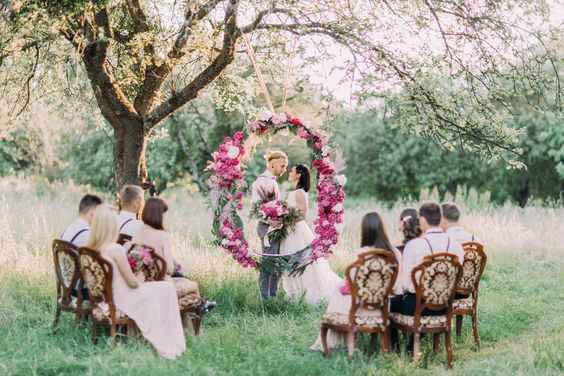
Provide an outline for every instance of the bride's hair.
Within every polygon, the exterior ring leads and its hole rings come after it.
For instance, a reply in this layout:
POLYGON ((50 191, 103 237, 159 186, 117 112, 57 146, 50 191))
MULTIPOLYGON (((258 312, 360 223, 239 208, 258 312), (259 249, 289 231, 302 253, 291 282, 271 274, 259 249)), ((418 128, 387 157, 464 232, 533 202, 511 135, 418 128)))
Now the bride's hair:
POLYGON ((390 242, 381 216, 376 212, 370 212, 363 217, 361 228, 361 247, 372 247, 392 251, 393 247, 390 242))
POLYGON ((302 164, 298 164, 294 166, 296 173, 300 175, 299 179, 296 185, 296 189, 302 189, 306 192, 308 192, 309 191, 311 182, 310 181, 310 172, 308 168, 304 165, 302 164))

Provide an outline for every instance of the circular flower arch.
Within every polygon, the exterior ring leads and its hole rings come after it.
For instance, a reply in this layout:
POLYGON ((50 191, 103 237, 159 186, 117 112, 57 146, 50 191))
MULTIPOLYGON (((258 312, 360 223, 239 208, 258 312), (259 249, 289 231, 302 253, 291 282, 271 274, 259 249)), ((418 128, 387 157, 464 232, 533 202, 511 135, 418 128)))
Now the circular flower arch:
POLYGON ((217 243, 231 254, 243 267, 258 267, 258 261, 254 256, 244 235, 243 224, 239 212, 244 207, 242 202, 245 188, 245 167, 244 162, 254 147, 267 136, 286 130, 306 141, 312 155, 312 165, 318 174, 317 187, 317 217, 314 222, 315 238, 312 244, 312 260, 331 254, 331 247, 337 244, 344 220, 344 203, 345 197, 344 186, 346 182, 345 175, 338 175, 342 167, 332 161, 332 152, 324 135, 304 125, 301 120, 288 114, 273 114, 266 112, 259 116, 257 120, 248 125, 246 130, 247 138, 244 132, 237 132, 231 137, 227 137, 214 154, 207 168, 212 174, 208 182, 210 189, 210 196, 214 217, 212 232, 217 243))

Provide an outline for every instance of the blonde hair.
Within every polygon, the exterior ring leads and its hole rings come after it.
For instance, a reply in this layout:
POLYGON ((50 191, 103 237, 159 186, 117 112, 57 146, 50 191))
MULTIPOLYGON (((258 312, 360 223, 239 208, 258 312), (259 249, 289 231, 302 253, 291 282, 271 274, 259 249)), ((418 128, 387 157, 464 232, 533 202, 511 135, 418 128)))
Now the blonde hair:
POLYGON ((288 160, 287 154, 282 151, 268 151, 265 156, 265 161, 266 159, 267 163, 273 161, 271 160, 284 159, 288 160))
POLYGON ((120 191, 119 196, 120 203, 122 207, 131 208, 133 205, 140 204, 144 197, 144 193, 143 189, 139 186, 135 185, 124 185, 120 191))
POLYGON ((100 251, 104 245, 117 242, 119 234, 118 222, 116 214, 106 205, 100 205, 94 209, 94 213, 91 225, 90 235, 87 247, 96 250, 100 251))

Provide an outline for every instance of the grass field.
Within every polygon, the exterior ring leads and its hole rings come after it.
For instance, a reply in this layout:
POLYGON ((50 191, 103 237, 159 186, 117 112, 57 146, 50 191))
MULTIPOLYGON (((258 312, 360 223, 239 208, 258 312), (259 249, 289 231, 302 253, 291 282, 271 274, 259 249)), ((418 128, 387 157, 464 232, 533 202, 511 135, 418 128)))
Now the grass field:
MULTIPOLYGON (((200 283, 205 295, 217 300, 220 306, 205 320, 203 336, 197 337, 188 336, 188 350, 180 360, 167 361, 157 358, 149 345, 138 339, 119 341, 114 347, 102 337, 96 346, 91 344, 89 323, 77 327, 71 316, 63 314, 58 333, 52 333, 55 288, 50 243, 73 218, 79 198, 84 192, 83 188, 49 184, 32 180, 2 179, 0 183, 0 229, 0 375, 235 375, 418 375, 429 374, 478 375, 560 375, 564 373, 564 230, 564 210, 536 208, 521 209, 509 206, 477 209, 468 212, 466 222, 486 244, 489 260, 481 289, 479 317, 482 348, 476 352, 466 321, 462 338, 455 342, 455 365, 453 371, 446 371, 444 351, 436 357, 426 355, 420 365, 414 366, 405 354, 368 356, 359 351, 350 363, 343 352, 336 352, 330 360, 308 350, 317 334, 322 307, 310 307, 304 304, 286 302, 283 297, 264 305, 259 300, 255 271, 241 269, 225 254, 209 245, 209 214, 202 200, 177 191, 165 194, 172 206, 167 225, 175 236, 175 253, 189 270, 189 274, 200 283)), ((340 244, 331 260, 333 267, 341 273, 350 259, 349 251, 358 246, 358 225, 363 214, 369 210, 380 210, 387 221, 390 233, 397 239, 396 218, 403 205, 387 209, 370 202, 354 202, 350 201, 347 213, 347 225, 340 244)))

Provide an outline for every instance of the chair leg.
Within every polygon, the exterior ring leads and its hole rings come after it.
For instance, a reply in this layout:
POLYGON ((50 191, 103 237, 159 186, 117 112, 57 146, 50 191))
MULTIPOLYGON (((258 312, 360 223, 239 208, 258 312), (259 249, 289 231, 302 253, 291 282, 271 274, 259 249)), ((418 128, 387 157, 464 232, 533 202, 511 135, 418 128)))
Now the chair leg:
POLYGON ((440 333, 434 333, 433 336, 433 354, 435 355, 438 353, 440 345, 440 333))
MULTIPOLYGON (((371 355, 375 354, 377 350, 378 334, 379 333, 371 333, 370 336, 369 353, 368 351, 369 355, 371 355)), ((380 336, 380 340, 382 340, 382 336, 380 336)))
POLYGON ((413 357, 413 362, 418 362, 420 359, 422 354, 421 353, 421 334, 420 332, 416 332, 413 334, 414 338, 413 357))
POLYGON ((459 337, 461 336, 463 320, 463 315, 457 315, 456 318, 456 336, 459 337))
POLYGON ((478 328, 477 316, 477 312, 473 312, 472 317, 472 327, 474 339, 475 343, 478 348, 480 347, 480 340, 478 328))
POLYGON ((351 361, 353 356, 355 344, 355 332, 351 330, 352 331, 347 332, 346 338, 348 357, 351 361))
POLYGON ((117 327, 116 325, 112 323, 110 326, 110 336, 112 339, 114 343, 115 343, 117 331, 117 327))
POLYGON ((55 315, 55 318, 53 324, 52 323, 53 330, 56 330, 57 327, 59 322, 61 311, 61 307, 57 304, 55 315))
POLYGON ((91 336, 93 344, 96 344, 97 342, 97 325, 95 321, 93 321, 92 326, 92 332, 91 336))
POLYGON ((447 366, 449 369, 452 368, 453 358, 453 353, 451 337, 451 332, 452 331, 448 330, 445 333, 445 344, 447 355, 447 366))
POLYGON ((324 326, 321 326, 320 333, 321 340, 324 354, 325 357, 329 357, 331 354, 331 352, 328 346, 327 342, 328 328, 324 326))
POLYGON ((199 316, 197 316, 192 319, 192 323, 194 331, 194 335, 197 336, 199 336, 200 332, 201 322, 202 318, 199 316))
POLYGON ((390 334, 389 327, 386 327, 385 329, 380 335, 381 351, 384 353, 389 353, 390 351, 390 334))

